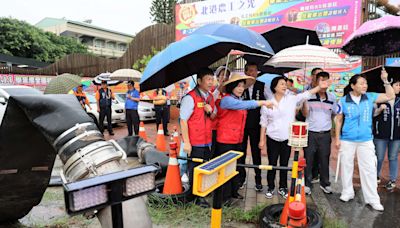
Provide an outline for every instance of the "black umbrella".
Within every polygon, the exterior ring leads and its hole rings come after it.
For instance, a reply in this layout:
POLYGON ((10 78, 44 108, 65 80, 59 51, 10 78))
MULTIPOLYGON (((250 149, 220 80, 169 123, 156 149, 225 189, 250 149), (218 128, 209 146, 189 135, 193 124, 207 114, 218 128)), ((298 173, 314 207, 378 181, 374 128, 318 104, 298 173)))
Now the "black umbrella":
MULTIPOLYGON (((366 77, 368 84, 368 91, 371 92, 384 93, 385 89, 382 81, 380 75, 381 75, 382 67, 384 66, 377 66, 377 67, 364 71, 360 74, 367 76, 366 77)), ((400 67, 395 67, 385 66, 385 69, 388 74, 388 80, 391 81, 395 79, 400 79, 400 67)))
POLYGON ((283 49, 294 46, 306 44, 307 38, 308 36, 308 44, 322 46, 316 31, 312 30, 305 29, 287 26, 281 26, 274 29, 264 33, 262 35, 268 42, 271 46, 275 53, 276 53, 283 49))

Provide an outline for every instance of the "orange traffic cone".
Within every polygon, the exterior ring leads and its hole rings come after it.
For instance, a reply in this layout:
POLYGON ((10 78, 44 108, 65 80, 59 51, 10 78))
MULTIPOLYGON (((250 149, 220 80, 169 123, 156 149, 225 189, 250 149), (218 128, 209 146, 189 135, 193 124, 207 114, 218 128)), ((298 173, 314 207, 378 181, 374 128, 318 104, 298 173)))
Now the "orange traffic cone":
POLYGON ((159 128, 157 132, 156 145, 157 150, 161 151, 165 151, 164 152, 167 150, 166 146, 166 142, 165 140, 163 128, 161 124, 160 123, 159 128))
POLYGON ((144 124, 143 122, 140 122, 139 131, 139 137, 140 137, 147 141, 147 137, 145 129, 144 124))
POLYGON ((179 151, 180 142, 180 138, 179 133, 177 129, 177 128, 176 124, 173 129, 173 132, 174 130, 172 137, 173 135, 173 141, 177 143, 178 147, 177 146, 177 151, 179 151))
POLYGON ((163 190, 163 194, 179 194, 183 192, 181 180, 180 175, 179 166, 177 158, 177 146, 176 142, 171 142, 170 145, 169 162, 168 166, 165 180, 163 190))

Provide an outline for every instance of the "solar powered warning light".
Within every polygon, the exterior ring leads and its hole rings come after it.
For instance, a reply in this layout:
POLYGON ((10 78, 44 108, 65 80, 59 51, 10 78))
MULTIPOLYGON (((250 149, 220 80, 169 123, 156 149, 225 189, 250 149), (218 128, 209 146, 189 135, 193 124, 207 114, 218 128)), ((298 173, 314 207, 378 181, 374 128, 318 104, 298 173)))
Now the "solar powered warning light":
POLYGON ((203 197, 214 191, 213 202, 213 206, 211 216, 211 228, 217 228, 221 227, 222 209, 222 185, 239 173, 236 171, 237 161, 242 155, 243 157, 243 152, 233 151, 231 150, 213 159, 194 168, 193 183, 193 194, 203 197))
POLYGON ((194 168, 193 189, 193 194, 199 196, 204 197, 219 187, 239 173, 236 170, 237 161, 242 155, 243 157, 243 152, 233 151, 231 150, 213 159, 194 168))

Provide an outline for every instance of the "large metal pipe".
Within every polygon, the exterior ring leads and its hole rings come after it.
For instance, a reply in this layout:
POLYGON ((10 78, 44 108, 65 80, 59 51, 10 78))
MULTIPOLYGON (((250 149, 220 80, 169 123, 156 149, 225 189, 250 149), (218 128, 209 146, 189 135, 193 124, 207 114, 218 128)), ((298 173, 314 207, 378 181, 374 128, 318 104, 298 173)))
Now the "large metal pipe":
MULTIPOLYGON (((39 134, 46 139, 48 144, 50 144, 59 155, 64 165, 63 170, 67 181, 71 182, 90 177, 123 170, 120 160, 125 157, 117 143, 106 141, 90 117, 84 112, 74 96, 70 95, 45 95, 43 96, 28 96, 10 97, 2 126, 7 124, 11 130, 15 132, 23 131, 25 126, 18 126, 22 129, 15 128, 10 122, 20 121, 9 116, 15 114, 22 119, 27 119, 27 125, 31 125, 37 130, 34 134, 39 134)), ((135 224, 135 227, 152 227, 151 220, 147 210, 144 198, 140 197, 123 202, 123 216, 124 224, 130 225, 135 224)), ((109 207, 98 212, 98 217, 103 227, 111 227, 112 221, 109 207)), ((2 140, 7 141, 6 136, 2 140)), ((33 141, 31 147, 35 146, 33 141)), ((43 188, 40 193, 43 194, 43 188)))

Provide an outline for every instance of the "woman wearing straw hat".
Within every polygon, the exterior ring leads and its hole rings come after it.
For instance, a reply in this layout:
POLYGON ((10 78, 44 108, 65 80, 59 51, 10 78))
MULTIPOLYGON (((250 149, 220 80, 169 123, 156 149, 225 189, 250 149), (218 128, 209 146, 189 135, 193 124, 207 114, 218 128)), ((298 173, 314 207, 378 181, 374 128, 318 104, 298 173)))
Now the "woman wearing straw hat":
MULTIPOLYGON (((219 105, 219 103, 221 99, 223 94, 221 90, 223 83, 227 81, 228 80, 231 73, 231 70, 225 66, 221 66, 216 69, 216 70, 214 74, 217 79, 218 84, 212 89, 212 93, 214 98, 215 103, 217 106, 217 101, 219 105)), ((213 155, 215 153, 216 145, 217 128, 218 118, 214 118, 212 121, 212 144, 211 151, 213 155)))
MULTIPOLYGON (((217 139, 216 154, 213 156, 218 156, 230 150, 244 151, 241 147, 246 119, 248 109, 254 109, 264 105, 268 108, 272 108, 273 105, 271 101, 265 100, 249 100, 243 101, 241 97, 245 89, 254 83, 255 79, 252 77, 233 74, 228 81, 225 82, 222 86, 221 91, 226 93, 222 98, 220 102, 217 114, 218 118, 217 131, 217 139)), ((239 188, 236 178, 235 178, 224 185, 223 198, 225 202, 229 202, 231 197, 239 199, 244 198, 236 192, 239 188)))
MULTIPOLYGON (((288 145, 289 127, 291 122, 295 121, 295 115, 296 107, 298 103, 310 98, 311 95, 318 93, 320 89, 324 89, 328 87, 328 81, 320 81, 318 86, 317 86, 312 89, 296 95, 287 92, 287 78, 283 76, 280 76, 273 79, 270 86, 271 91, 274 94, 271 100, 277 107, 273 109, 267 109, 263 107, 261 110, 261 117, 260 121, 261 129, 259 146, 261 150, 267 143, 267 150, 269 165, 276 166, 279 158, 280 166, 287 166, 289 160, 291 149, 288 145)), ((268 188, 265 194, 267 198, 272 198, 274 193, 276 170, 270 170, 267 175, 268 188)), ((280 171, 279 189, 279 193, 283 198, 287 198, 288 193, 287 184, 287 171, 280 171)))

